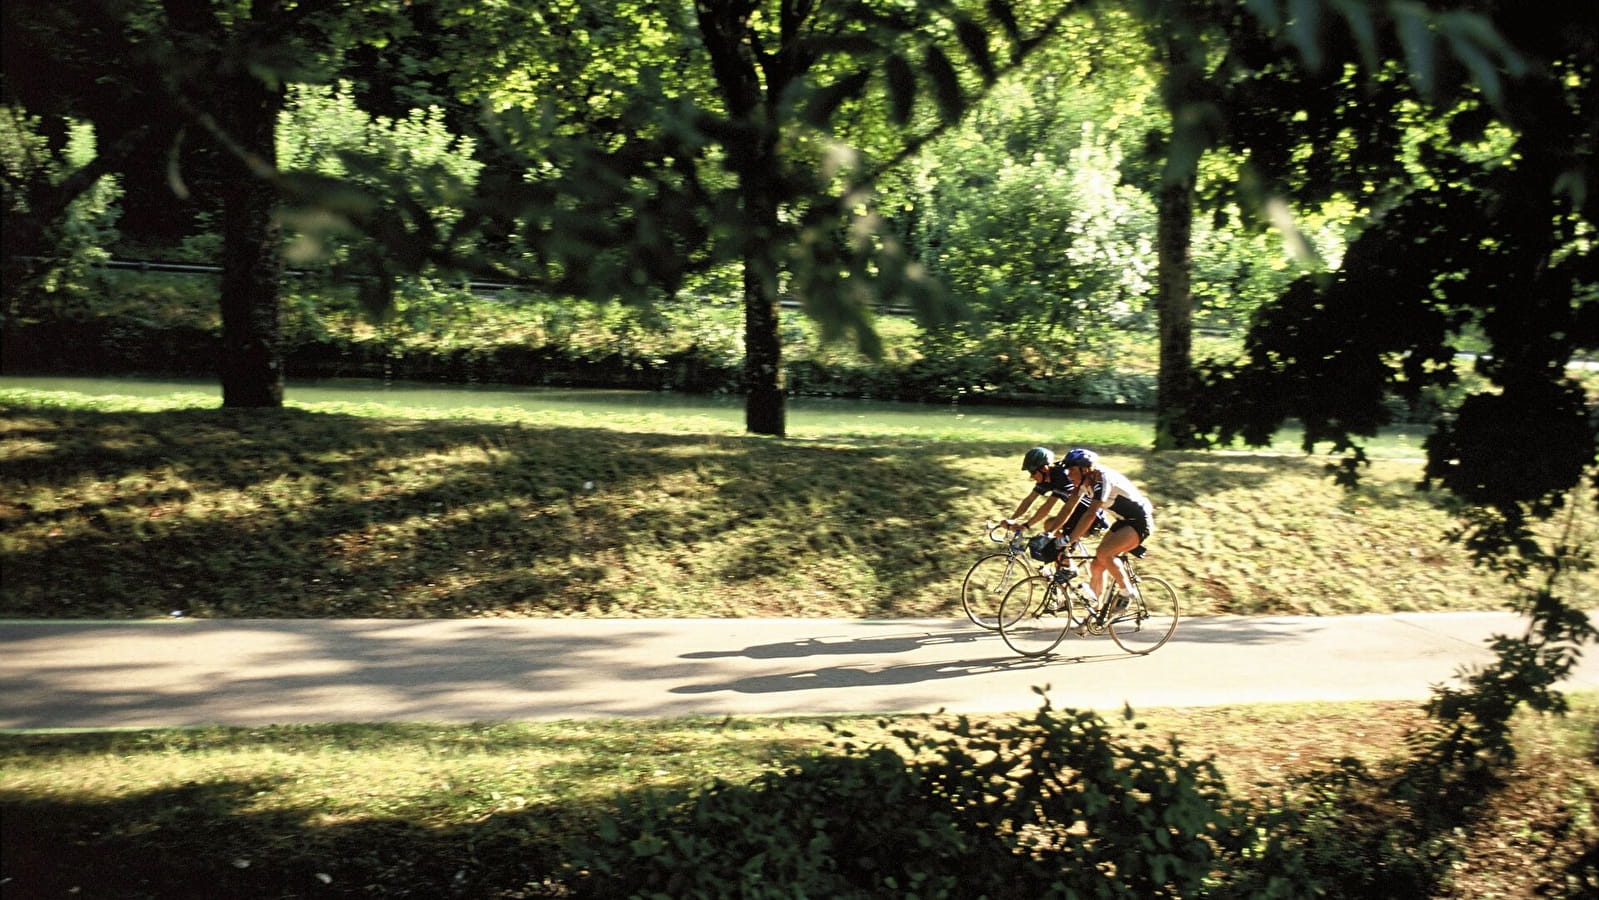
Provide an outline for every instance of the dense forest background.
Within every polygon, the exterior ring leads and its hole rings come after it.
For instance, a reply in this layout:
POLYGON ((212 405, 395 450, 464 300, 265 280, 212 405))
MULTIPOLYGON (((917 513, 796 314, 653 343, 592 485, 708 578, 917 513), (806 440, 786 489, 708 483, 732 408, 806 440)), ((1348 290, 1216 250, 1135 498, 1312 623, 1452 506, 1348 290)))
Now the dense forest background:
MULTIPOLYGON (((323 32, 320 47, 297 46, 300 82, 283 81, 272 130, 277 172, 339 187, 322 206, 278 207, 285 264, 279 341, 286 375, 343 375, 743 392, 745 359, 742 260, 714 253, 621 290, 604 277, 570 278, 511 216, 498 221, 463 201, 524 177, 530 146, 576 132, 624 146, 642 103, 667 104, 709 89, 703 37, 689 20, 651 4, 550 4, 521 24, 510 14, 447 3, 413 5, 364 38, 323 32), (443 235, 469 215, 481 220, 459 232, 446 260, 423 252, 424 232, 443 235), (492 60, 476 52, 483 33, 508 36, 492 60)), ((847 299, 848 315, 829 307, 803 277, 788 275, 777 283, 784 391, 938 401, 973 400, 1154 407, 1157 375, 1157 239, 1162 166, 1174 137, 1165 63, 1136 4, 1108 4, 1056 23, 1019 67, 978 83, 956 110, 914 108, 900 126, 864 92, 835 113, 834 134, 792 136, 792 154, 826 167, 834 157, 894 159, 853 200, 879 243, 892 242, 946 291, 938 315, 890 290, 847 299), (895 126, 927 133, 911 154, 895 126)), ((160 93, 136 77, 163 64, 142 41, 88 28, 94 19, 158 17, 156 5, 79 3, 25 21, 17 31, 59 41, 71 25, 85 56, 43 64, 48 41, 15 54, 0 128, 11 213, 91 164, 106 172, 67 204, 52 245, 20 248, 50 261, 7 298, 5 371, 215 373, 223 329, 219 268, 200 274, 106 266, 113 259, 221 267, 230 151, 175 109, 166 123, 130 113, 127 94, 160 93), (107 72, 130 81, 119 90, 90 89, 80 83, 107 72), (37 87, 30 64, 73 77, 37 87)), ((1198 356, 1236 359, 1255 311, 1301 277, 1335 271, 1350 241, 1407 187, 1402 179, 1357 193, 1326 190, 1291 212, 1249 190, 1249 151, 1217 144, 1197 160, 1189 274, 1198 356)), ((1514 143, 1505 125, 1485 126, 1466 140, 1412 99, 1394 108, 1398 170, 1424 180, 1440 156, 1485 167, 1503 163, 1514 143)), ((1330 82, 1351 97, 1364 90, 1352 66, 1330 82)), ((905 60, 975 64, 909 47, 905 60)), ((570 218, 550 231, 560 241, 589 226, 570 218)), ((1225 79, 1220 49, 1211 46, 1213 81, 1225 79)), ((1482 100, 1458 100, 1462 116, 1482 100)))

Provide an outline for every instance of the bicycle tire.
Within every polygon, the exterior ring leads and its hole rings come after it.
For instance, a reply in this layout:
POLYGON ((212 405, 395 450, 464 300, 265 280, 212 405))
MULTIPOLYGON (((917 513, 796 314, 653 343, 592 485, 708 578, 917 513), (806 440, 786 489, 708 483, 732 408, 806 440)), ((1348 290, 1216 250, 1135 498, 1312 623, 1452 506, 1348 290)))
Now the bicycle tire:
POLYGON ((1127 610, 1113 617, 1109 623, 1109 631, 1114 641, 1126 652, 1138 655, 1147 655, 1165 644, 1175 631, 1180 615, 1180 602, 1176 591, 1169 582, 1157 577, 1143 576, 1138 583, 1139 599, 1130 604, 1127 610))
POLYGON ((998 620, 1001 637, 1012 650, 1024 656, 1035 657, 1047 655, 1062 641, 1073 621, 1072 601, 1068 592, 1063 590, 1048 577, 1040 575, 1020 580, 1008 590, 1000 607, 998 620))
POLYGON ((1028 572, 1028 566, 1021 558, 1011 554, 1000 552, 981 557, 968 571, 961 585, 961 601, 964 612, 973 623, 987 630, 998 630, 999 608, 1008 589, 1028 572))

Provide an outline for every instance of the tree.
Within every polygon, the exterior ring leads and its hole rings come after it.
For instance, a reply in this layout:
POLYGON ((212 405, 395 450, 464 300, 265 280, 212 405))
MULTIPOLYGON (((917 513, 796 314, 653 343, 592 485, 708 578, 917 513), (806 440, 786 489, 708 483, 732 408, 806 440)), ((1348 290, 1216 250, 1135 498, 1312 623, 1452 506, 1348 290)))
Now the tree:
MULTIPOLYGON (((837 315, 861 337, 871 332, 863 317, 869 299, 887 300, 904 290, 913 301, 929 287, 891 239, 881 235, 843 244, 835 236, 854 220, 857 230, 870 221, 854 214, 874 176, 854 177, 842 166, 846 190, 827 198, 829 173, 818 171, 803 126, 836 132, 840 107, 863 96, 869 81, 881 73, 896 122, 910 122, 915 96, 915 75, 900 47, 924 45, 922 60, 945 123, 959 118, 967 102, 951 56, 927 36, 951 30, 984 84, 998 77, 988 29, 952 5, 933 4, 911 7, 855 3, 830 11, 808 0, 781 0, 774 6, 750 0, 695 0, 695 18, 726 119, 725 161, 735 180, 739 224, 734 246, 742 262, 745 315, 746 427, 753 433, 782 435, 784 422, 779 305, 784 270, 807 308, 825 318, 837 315), (810 79, 827 80, 802 106, 794 101, 810 79), (872 279, 890 295, 869 298, 864 283, 872 279), (795 250, 808 251, 812 258, 795 266, 790 255, 795 250), (798 216, 798 230, 784 222, 784 216, 798 216)), ((1010 36, 1015 62, 1040 38, 1024 38, 1009 4, 991 3, 994 29, 1010 36)), ((822 145, 821 154, 838 159, 851 155, 846 147, 822 145)), ((1047 34, 1060 12, 1038 31, 1047 34)))
MULTIPOLYGON (((59 215, 70 189, 80 191, 104 173, 157 166, 155 147, 169 147, 174 161, 184 140, 197 140, 216 150, 222 167, 217 183, 223 215, 222 350, 219 366, 225 407, 276 407, 283 399, 278 290, 282 264, 277 208, 285 183, 277 177, 274 136, 287 80, 322 77, 359 30, 362 40, 379 40, 404 22, 389 15, 387 3, 368 3, 201 0, 79 0, 57 4, 7 4, 7 51, 5 85, 26 107, 77 113, 108 127, 101 155, 56 190, 57 198, 37 205, 38 214, 59 215)), ((182 169, 175 164, 168 167, 168 180, 180 195, 188 190, 182 169)))
POLYGON ((1023 61, 1069 11, 1070 3, 1052 4, 1033 21, 1022 22, 1006 0, 991 0, 982 15, 945 2, 816 4, 805 0, 697 0, 685 22, 678 4, 640 0, 600 7, 572 1, 562 8, 596 27, 581 42, 563 31, 528 33, 525 19, 465 4, 452 9, 540 64, 514 79, 475 71, 478 88, 498 111, 487 124, 497 158, 453 227, 441 231, 428 216, 408 212, 405 223, 356 201, 339 210, 356 228, 381 237, 404 269, 433 266, 496 271, 530 284, 599 300, 638 300, 679 288, 686 277, 734 262, 741 268, 746 318, 747 425, 752 432, 779 435, 784 431, 778 301, 793 295, 831 338, 853 336, 868 354, 878 349, 870 319, 873 302, 899 299, 934 317, 948 313, 938 290, 872 208, 872 187, 880 176, 961 117, 971 96, 1023 61), (490 258, 467 249, 474 231, 491 227, 513 232, 527 252, 526 259, 490 258), (554 96, 603 113, 570 119, 554 96), (863 153, 845 140, 854 130, 874 152, 863 153), (589 52, 595 42, 615 43, 614 52, 589 52))
POLYGON ((0 282, 0 306, 8 326, 18 319, 21 297, 37 288, 62 263, 58 251, 72 210, 94 192, 102 177, 123 170, 152 130, 149 123, 114 135, 97 134, 92 157, 69 160, 68 138, 73 122, 92 120, 89 94, 104 96, 110 106, 137 108, 137 77, 122 79, 101 78, 104 58, 135 59, 124 31, 96 14, 94 5, 68 3, 43 5, 6 0, 2 11, 6 26, 0 33, 0 92, 18 142, 14 157, 7 160, 3 228, 3 278, 0 282), (27 121, 36 119, 43 143, 29 147, 27 121))
MULTIPOLYGON (((279 287, 282 269, 280 228, 274 214, 277 197, 270 178, 276 171, 275 128, 284 104, 284 85, 274 76, 264 77, 227 53, 233 43, 229 27, 209 0, 162 0, 175 51, 200 66, 173 80, 181 102, 192 104, 196 117, 226 149, 222 171, 223 247, 221 291, 222 343, 219 367, 224 407, 280 407, 283 402, 283 384, 279 287)), ((285 10, 281 0, 254 0, 232 24, 251 46, 250 32, 281 27, 285 10)))
POLYGON ((1576 354, 1599 352, 1599 271, 1590 248, 1599 210, 1591 179, 1599 99, 1592 68, 1599 27, 1587 12, 1568 8, 1532 18, 1510 3, 1476 3, 1470 11, 1438 11, 1418 5, 1296 4, 1293 17, 1277 2, 1252 6, 1281 44, 1253 43, 1254 59, 1296 62, 1306 83, 1337 82, 1348 88, 1333 99, 1306 89, 1294 114, 1254 118, 1249 144, 1264 151, 1257 171, 1284 191, 1325 189, 1329 183, 1375 187, 1373 217, 1331 277, 1301 280, 1260 313, 1241 364, 1206 366, 1198 426, 1214 439, 1263 443, 1290 416, 1304 423, 1306 451, 1326 442, 1345 457, 1335 471, 1352 483, 1365 459, 1359 443, 1390 420, 1389 396, 1415 400, 1429 389, 1452 388, 1466 397, 1438 418, 1426 443, 1425 483, 1449 490, 1465 522, 1459 534, 1481 563, 1501 570, 1524 588, 1515 605, 1532 617, 1527 636, 1498 642, 1499 662, 1472 677, 1470 691, 1440 690, 1428 708, 1450 728, 1420 763, 1428 780, 1470 777, 1512 755, 1508 718, 1523 702, 1540 711, 1566 708, 1553 688, 1595 633, 1584 613, 1558 597, 1563 570, 1592 563, 1575 535, 1540 536, 1536 524, 1599 495, 1599 417, 1569 366, 1576 354), (1281 153, 1291 136, 1311 136, 1317 154, 1348 155, 1352 163, 1324 171, 1281 153), (1487 347, 1472 363, 1481 385, 1463 384, 1456 363, 1476 340, 1487 347), (1374 182, 1372 172, 1391 171, 1398 160, 1409 170, 1374 182), (1420 135, 1419 150, 1407 154, 1401 142, 1420 135))

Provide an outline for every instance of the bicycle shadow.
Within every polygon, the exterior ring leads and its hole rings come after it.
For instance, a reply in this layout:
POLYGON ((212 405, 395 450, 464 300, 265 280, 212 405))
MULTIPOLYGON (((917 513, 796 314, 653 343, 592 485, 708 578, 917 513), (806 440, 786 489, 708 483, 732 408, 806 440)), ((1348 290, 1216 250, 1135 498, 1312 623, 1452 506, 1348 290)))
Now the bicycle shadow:
MULTIPOLYGON (((707 694, 721 692, 759 694, 798 691, 881 687, 916 684, 938 680, 1040 670, 1055 666, 1089 664, 1137 658, 1111 646, 1106 653, 1090 647, 1073 647, 1067 652, 1055 651, 1043 657, 1027 657, 1011 654, 960 661, 941 660, 935 662, 866 668, 840 664, 782 673, 748 676, 727 681, 678 686, 670 689, 672 694, 707 694)), ((733 656, 767 659, 840 652, 847 653, 904 652, 931 644, 1001 638, 993 632, 961 632, 956 641, 945 641, 951 635, 928 635, 925 639, 909 638, 858 639, 834 644, 818 639, 754 646, 738 651, 685 653, 682 658, 713 658, 733 656)))
POLYGON ((878 669, 865 669, 840 665, 766 675, 749 676, 724 682, 680 686, 669 689, 672 694, 706 694, 722 692, 757 694, 797 691, 878 687, 916 684, 937 680, 1038 668, 1047 664, 1048 660, 1011 657, 995 657, 976 660, 890 666, 878 669))
POLYGON ((825 638, 808 638, 800 640, 748 646, 737 650, 711 650, 680 654, 682 659, 710 659, 742 657, 752 659, 779 659, 826 655, 865 655, 905 653, 932 646, 968 643, 999 637, 995 632, 968 629, 910 635, 832 640, 825 638))

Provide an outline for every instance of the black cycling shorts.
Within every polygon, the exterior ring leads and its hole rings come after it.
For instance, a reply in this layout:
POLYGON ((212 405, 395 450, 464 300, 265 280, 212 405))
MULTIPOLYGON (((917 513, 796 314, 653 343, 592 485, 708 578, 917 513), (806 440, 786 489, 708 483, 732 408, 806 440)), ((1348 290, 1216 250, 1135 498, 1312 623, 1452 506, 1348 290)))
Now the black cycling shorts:
POLYGON ((1137 531, 1141 542, 1147 540, 1154 531, 1154 527, 1152 517, 1146 516, 1134 516, 1121 519, 1111 526, 1112 531, 1122 527, 1130 527, 1137 531))
POLYGON ((1067 535, 1074 534, 1077 526, 1082 517, 1086 514, 1093 516, 1093 520, 1085 534, 1090 535, 1098 533, 1106 528, 1106 519, 1091 507, 1085 506, 1080 506, 1071 513, 1063 527, 1063 531, 1067 535))

